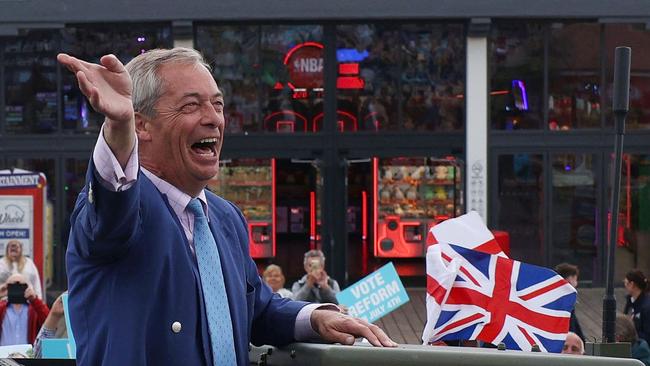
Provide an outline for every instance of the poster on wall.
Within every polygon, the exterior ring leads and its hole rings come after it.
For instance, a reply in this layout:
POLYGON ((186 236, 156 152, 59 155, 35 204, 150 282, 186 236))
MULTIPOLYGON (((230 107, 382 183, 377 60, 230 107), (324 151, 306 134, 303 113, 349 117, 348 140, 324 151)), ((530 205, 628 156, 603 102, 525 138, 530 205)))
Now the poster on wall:
POLYGON ((7 195, 0 195, 0 253, 4 256, 6 246, 9 241, 16 240, 22 242, 23 254, 32 258, 34 239, 33 214, 33 196, 7 195))
POLYGON ((47 181, 43 173, 33 172, 15 169, 11 171, 0 170, 0 256, 4 256, 7 243, 13 240, 21 241, 24 255, 31 257, 39 271, 41 282, 45 284, 46 289, 49 282, 45 275, 45 265, 48 249, 51 244, 52 234, 51 230, 46 230, 46 227, 51 228, 51 222, 47 222, 46 213, 48 209, 46 194, 47 181))

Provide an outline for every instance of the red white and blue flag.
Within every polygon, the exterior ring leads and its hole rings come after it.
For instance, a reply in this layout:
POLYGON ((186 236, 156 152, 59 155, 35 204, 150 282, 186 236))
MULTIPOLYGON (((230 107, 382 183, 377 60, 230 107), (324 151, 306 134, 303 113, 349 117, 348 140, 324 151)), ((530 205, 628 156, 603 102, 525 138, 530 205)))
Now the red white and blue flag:
POLYGON ((569 327, 570 313, 574 306, 577 292, 570 284, 550 269, 527 264, 507 258, 500 250, 489 243, 494 239, 475 212, 454 219, 448 220, 437 226, 446 225, 432 232, 437 243, 430 246, 427 253, 427 320, 422 339, 426 343, 448 340, 479 340, 493 344, 504 343, 508 349, 530 351, 535 343, 544 352, 561 352, 569 327), (468 229, 468 215, 470 216, 471 230, 468 229), (481 247, 488 250, 480 251, 481 247))

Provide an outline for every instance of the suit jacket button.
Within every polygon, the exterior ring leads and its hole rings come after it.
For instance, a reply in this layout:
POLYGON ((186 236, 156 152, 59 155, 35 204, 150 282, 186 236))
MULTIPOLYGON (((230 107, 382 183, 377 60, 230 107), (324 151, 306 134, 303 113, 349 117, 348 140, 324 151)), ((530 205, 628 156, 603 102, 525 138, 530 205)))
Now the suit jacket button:
POLYGON ((181 331, 182 327, 181 323, 177 321, 176 321, 172 324, 171 328, 174 333, 179 333, 181 331))

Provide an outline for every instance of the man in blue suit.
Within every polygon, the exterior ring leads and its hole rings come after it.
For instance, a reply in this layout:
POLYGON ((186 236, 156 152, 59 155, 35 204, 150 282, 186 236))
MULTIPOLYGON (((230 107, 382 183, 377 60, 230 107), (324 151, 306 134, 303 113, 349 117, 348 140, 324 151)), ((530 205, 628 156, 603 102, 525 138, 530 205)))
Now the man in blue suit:
POLYGON ((62 53, 57 59, 76 75, 80 88, 95 109, 106 117, 89 165, 85 187, 78 197, 73 214, 67 259, 72 327, 77 344, 77 365, 248 365, 248 343, 282 345, 295 341, 319 340, 352 344, 355 336, 363 336, 376 346, 396 346, 382 330, 373 325, 341 314, 336 306, 311 304, 281 299, 262 283, 249 253, 245 219, 234 205, 205 190, 208 181, 217 175, 224 130, 224 98, 201 55, 192 49, 177 48, 169 50, 153 50, 136 57, 125 67, 113 54, 102 57, 99 64, 88 63, 62 53))

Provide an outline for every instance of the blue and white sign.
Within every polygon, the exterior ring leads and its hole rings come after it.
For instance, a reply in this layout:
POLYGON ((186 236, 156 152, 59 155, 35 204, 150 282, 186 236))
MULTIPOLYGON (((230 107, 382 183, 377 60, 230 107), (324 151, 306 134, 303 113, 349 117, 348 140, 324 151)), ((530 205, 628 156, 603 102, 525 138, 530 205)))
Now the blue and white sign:
POLYGON ((403 304, 409 301, 408 295, 402 284, 392 262, 385 265, 378 270, 374 272, 337 294, 337 299, 339 303, 348 307, 348 311, 351 316, 363 319, 369 322, 373 322, 396 309, 403 304))
POLYGON ((34 226, 33 228, 33 196, 9 195, 0 195, 0 256, 4 256, 6 244, 12 240, 16 240, 20 241, 23 247, 23 255, 32 256, 34 226))

